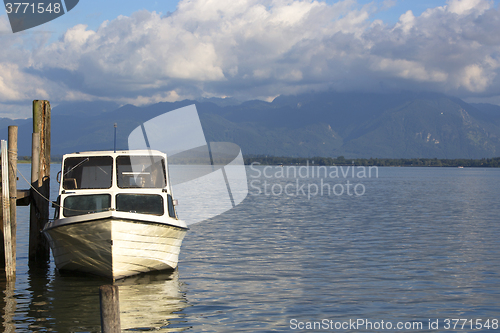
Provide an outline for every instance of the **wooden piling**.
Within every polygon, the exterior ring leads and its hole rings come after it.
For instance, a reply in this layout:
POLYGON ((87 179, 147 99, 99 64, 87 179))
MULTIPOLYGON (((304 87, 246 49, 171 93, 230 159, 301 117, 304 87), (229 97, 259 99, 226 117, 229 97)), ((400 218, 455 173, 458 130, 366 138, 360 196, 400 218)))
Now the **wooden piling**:
POLYGON ((33 261, 48 262, 50 253, 48 242, 41 233, 42 230, 49 218, 49 202, 48 200, 50 193, 50 126, 51 110, 49 101, 41 100, 33 100, 33 133, 39 133, 39 144, 32 147, 32 184, 38 191, 32 190, 33 199, 31 204, 30 225, 29 261, 33 261), (34 174, 37 178, 33 179, 34 174))
POLYGON ((12 251, 13 257, 12 257, 14 268, 16 267, 16 241, 17 219, 16 215, 17 197, 17 170, 18 148, 18 126, 8 126, 8 162, 9 166, 8 170, 9 186, 10 210, 11 238, 12 247, 12 251))
POLYGON ((37 207, 35 201, 39 194, 35 192, 33 188, 38 188, 39 168, 40 139, 40 133, 32 133, 32 151, 31 178, 31 182, 32 188, 30 189, 33 203, 30 206, 30 219, 29 242, 29 257, 30 261, 36 260, 36 256, 39 242, 42 236, 39 231, 38 221, 37 214, 37 207))
POLYGON ((1 162, 2 184, 2 206, 3 228, 3 243, 5 262, 5 269, 6 279, 10 281, 15 279, 15 262, 13 262, 12 244, 11 237, 10 210, 8 166, 8 148, 6 140, 1 140, 1 162))
POLYGON ((120 319, 119 300, 119 293, 118 286, 114 285, 104 285, 99 288, 100 298, 101 329, 103 333, 120 333, 121 331, 120 319))
MULTIPOLYGON (((51 139, 51 109, 49 101, 43 100, 33 100, 33 133, 40 133, 40 151, 39 174, 39 185, 42 186, 45 184, 45 178, 50 176, 50 161, 51 139)), ((48 185, 46 189, 49 189, 48 185)))

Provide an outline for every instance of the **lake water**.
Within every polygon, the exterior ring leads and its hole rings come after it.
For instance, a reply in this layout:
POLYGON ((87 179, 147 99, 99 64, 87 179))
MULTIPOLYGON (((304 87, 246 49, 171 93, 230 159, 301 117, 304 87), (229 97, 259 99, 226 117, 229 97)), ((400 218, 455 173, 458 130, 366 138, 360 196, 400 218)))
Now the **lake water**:
MULTIPOLYGON (((191 226, 182 246, 178 270, 171 274, 148 274, 121 282, 119 287, 122 328, 124 332, 229 332, 314 331, 373 332, 386 331, 390 323, 392 332, 499 332, 500 308, 500 169, 416 168, 379 168, 363 175, 360 169, 336 171, 329 169, 318 178, 318 168, 289 169, 260 167, 247 167, 250 193, 243 203, 218 217, 191 226)), ((100 332, 98 287, 106 282, 98 278, 74 275, 60 276, 51 261, 48 269, 27 266, 29 207, 18 207, 17 279, 14 287, 6 289, 0 302, 5 331, 28 332, 100 332)), ((19 165, 19 169, 27 178, 30 174, 30 165, 19 165)), ((20 176, 18 188, 28 188, 20 176)), ((52 164, 53 180, 58 166, 52 164)), ((179 213, 181 219, 183 207, 180 202, 179 213)))

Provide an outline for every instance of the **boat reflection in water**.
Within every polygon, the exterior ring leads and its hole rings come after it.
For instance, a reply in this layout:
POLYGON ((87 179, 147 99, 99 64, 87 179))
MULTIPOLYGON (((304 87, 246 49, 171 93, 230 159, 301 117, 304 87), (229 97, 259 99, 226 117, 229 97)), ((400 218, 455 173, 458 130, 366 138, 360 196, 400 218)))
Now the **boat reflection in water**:
POLYGON ((141 328, 148 331, 162 332, 181 331, 189 328, 184 325, 184 320, 179 312, 187 306, 187 302, 180 288, 177 270, 170 272, 150 273, 123 279, 116 283, 119 288, 119 294, 121 319, 121 326, 122 330, 140 331, 141 328))
MULTIPOLYGON (((186 329, 183 316, 180 312, 187 306, 187 300, 180 288, 177 269, 173 271, 151 272, 120 280, 114 284, 119 286, 120 318, 122 330, 138 332, 146 331, 165 332, 178 332, 186 329)), ((101 332, 99 297, 99 287, 109 282, 98 277, 85 276, 85 279, 75 273, 56 274, 42 295, 32 295, 38 300, 30 306, 30 312, 40 314, 36 322, 32 323, 29 328, 33 331, 42 331, 46 329, 58 332, 101 332)))

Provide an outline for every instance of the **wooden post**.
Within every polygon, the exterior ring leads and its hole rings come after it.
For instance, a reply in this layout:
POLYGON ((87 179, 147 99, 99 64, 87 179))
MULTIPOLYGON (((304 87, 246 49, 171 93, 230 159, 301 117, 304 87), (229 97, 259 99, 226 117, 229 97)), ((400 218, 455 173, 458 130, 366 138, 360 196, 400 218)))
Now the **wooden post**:
POLYGON ((43 186, 45 183, 45 177, 50 177, 50 164, 51 130, 50 131, 51 123, 51 109, 49 101, 43 100, 33 100, 33 133, 40 133, 40 149, 39 182, 39 186, 43 186))
POLYGON ((104 285, 99 288, 100 298, 100 303, 101 325, 102 333, 120 333, 121 331, 120 319, 119 300, 119 293, 118 286, 114 285, 104 285))
POLYGON ((13 258, 13 264, 16 268, 16 239, 17 221, 16 217, 17 195, 17 176, 18 142, 18 126, 8 126, 8 157, 9 167, 8 171, 9 183, 10 211, 11 237, 13 258))
POLYGON ((38 150, 36 146, 32 147, 32 177, 35 173, 38 179, 32 179, 33 185, 42 196, 34 191, 32 206, 34 210, 30 216, 30 241, 33 240, 30 244, 29 259, 33 261, 47 262, 49 259, 50 252, 47 240, 43 236, 41 232, 49 217, 49 203, 48 199, 50 195, 50 114, 51 109, 49 102, 44 100, 33 100, 33 133, 39 133, 39 141, 38 150), (33 170, 38 164, 37 170, 33 170))
POLYGON ((2 184, 2 205, 3 227, 4 244, 5 264, 5 269, 6 277, 8 281, 15 279, 15 267, 12 258, 13 258, 11 237, 10 210, 9 188, 8 165, 8 149, 6 140, 1 140, 1 144, 2 184))
MULTIPOLYGON (((30 189, 32 198, 33 198, 32 203, 30 206, 30 219, 29 242, 29 260, 36 260, 37 249, 40 242, 40 237, 42 236, 39 231, 38 221, 37 216, 37 208, 36 203, 38 195, 31 187, 30 189)), ((31 179, 31 183, 33 187, 38 189, 39 169, 40 138, 40 133, 32 133, 32 140, 31 179)))

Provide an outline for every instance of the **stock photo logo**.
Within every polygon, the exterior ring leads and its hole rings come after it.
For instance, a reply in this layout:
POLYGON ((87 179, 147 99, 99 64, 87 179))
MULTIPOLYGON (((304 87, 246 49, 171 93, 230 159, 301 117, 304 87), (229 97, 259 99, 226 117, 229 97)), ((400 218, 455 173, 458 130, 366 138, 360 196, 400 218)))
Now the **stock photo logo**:
POLYGON ((51 21, 63 15, 71 10, 78 4, 79 0, 39 1, 31 1, 15 2, 11 0, 4 0, 5 7, 13 33, 23 31, 51 21))
MULTIPOLYGON (((143 123, 132 131, 128 138, 128 150, 158 150, 167 154, 171 182, 174 198, 179 201, 180 218, 188 225, 202 221, 221 214, 233 208, 244 200, 248 193, 248 183, 241 149, 235 144, 227 142, 207 142, 202 127, 195 105, 190 105, 182 108, 167 112, 143 123)), ((138 174, 143 170, 132 170, 138 174)), ((132 166, 141 164, 131 162, 132 166)))
POLYGON ((305 165, 271 166, 260 166, 260 162, 253 162, 250 166, 250 180, 249 185, 252 190, 248 193, 253 196, 263 195, 268 197, 273 196, 305 197, 309 200, 318 196, 335 197, 345 196, 354 197, 358 197, 363 196, 366 192, 366 188, 363 181, 379 177, 377 166, 327 166, 321 165, 315 166, 313 160, 310 164, 308 159, 305 165))

